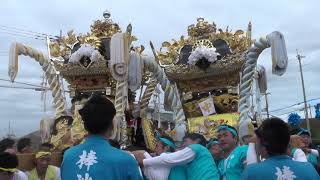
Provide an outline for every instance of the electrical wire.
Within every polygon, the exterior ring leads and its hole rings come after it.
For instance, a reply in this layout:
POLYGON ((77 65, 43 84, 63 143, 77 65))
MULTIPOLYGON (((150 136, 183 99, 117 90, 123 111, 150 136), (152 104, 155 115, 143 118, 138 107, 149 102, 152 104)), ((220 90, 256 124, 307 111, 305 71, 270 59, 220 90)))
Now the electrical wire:
MULTIPOLYGON (((304 102, 305 101, 297 103, 287 106, 286 106, 282 108, 275 109, 268 112, 274 112, 279 111, 293 107, 297 105, 303 104, 304 102)), ((320 97, 316 98, 315 98, 307 100, 306 102, 309 102, 315 100, 319 100, 320 98, 320 97)))
POLYGON ((25 85, 37 87, 43 87, 40 85, 36 85, 28 83, 20 82, 17 81, 11 82, 11 80, 0 78, 0 81, 10 82, 13 83, 25 85))
MULTIPOLYGON (((23 89, 30 90, 41 91, 50 90, 49 87, 41 87, 37 88, 29 87, 15 86, 0 85, 0 88, 4 88, 15 89, 23 89)), ((68 93, 71 91, 66 91, 66 90, 64 91, 68 93)))
POLYGON ((24 37, 38 40, 45 40, 44 36, 43 38, 42 38, 35 36, 31 36, 18 33, 10 32, 0 32, 3 33, 11 35, 20 37, 24 37))
POLYGON ((14 86, 0 85, 0 88, 4 88, 15 89, 26 89, 40 91, 45 91, 43 90, 47 89, 49 88, 42 87, 38 88, 26 87, 18 86, 14 86))
POLYGON ((15 31, 16 32, 20 32, 25 34, 34 35, 45 37, 47 36, 55 39, 60 38, 57 36, 55 36, 44 33, 41 33, 33 31, 20 28, 13 27, 2 25, 0 25, 0 29, 7 30, 15 31))

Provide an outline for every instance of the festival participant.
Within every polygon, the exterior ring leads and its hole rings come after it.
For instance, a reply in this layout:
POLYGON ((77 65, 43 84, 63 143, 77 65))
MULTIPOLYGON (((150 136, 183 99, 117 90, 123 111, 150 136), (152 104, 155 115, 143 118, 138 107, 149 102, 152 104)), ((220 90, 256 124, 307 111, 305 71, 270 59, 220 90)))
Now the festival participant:
POLYGON ((28 174, 28 176, 29 180, 59 180, 61 179, 60 174, 60 168, 50 165, 49 164, 51 160, 51 152, 41 149, 37 151, 35 155, 35 168, 31 170, 28 174))
POLYGON ((20 153, 32 153, 33 151, 31 144, 31 139, 29 138, 21 138, 17 143, 17 151, 20 153))
POLYGON ((50 143, 46 142, 44 143, 42 143, 39 147, 39 149, 47 151, 51 151, 54 147, 55 146, 50 143))
POLYGON ((296 135, 291 135, 290 137, 290 141, 288 151, 288 155, 292 157, 293 159, 293 160, 301 162, 307 162, 307 158, 305 154, 301 149, 302 146, 303 148, 303 144, 301 140, 300 136, 296 135))
POLYGON ((285 122, 278 118, 271 118, 263 121, 260 127, 256 130, 257 140, 257 148, 259 152, 262 150, 267 152, 266 156, 264 161, 260 163, 251 164, 247 166, 243 174, 242 180, 277 180, 281 179, 292 180, 296 179, 299 180, 319 180, 319 176, 310 163, 294 161, 288 156, 286 154, 290 139, 290 135, 288 126, 285 122))
POLYGON ((302 128, 298 134, 301 138, 301 140, 303 144, 302 149, 305 153, 307 157, 307 161, 312 164, 315 168, 317 168, 319 155, 319 152, 316 147, 313 146, 312 143, 309 131, 302 128))
POLYGON ((187 179, 194 180, 219 180, 220 178, 217 168, 213 159, 210 153, 206 148, 206 142, 205 138, 201 135, 196 133, 192 133, 186 135, 183 140, 184 142, 184 149, 171 153, 164 154, 160 156, 146 159, 143 155, 139 154, 135 157, 139 162, 141 166, 148 167, 173 167, 181 165, 186 165, 187 179))
MULTIPOLYGON (((168 166, 155 166, 153 167, 145 167, 144 169, 144 173, 148 180, 173 180, 177 179, 182 180, 186 180, 187 178, 186 166, 180 166, 172 167, 172 168, 168 166)), ((156 144, 155 153, 156 156, 160 156, 164 155, 168 153, 171 153, 175 151, 175 146, 174 142, 172 138, 168 136, 160 136, 162 137, 158 137, 158 140, 156 144)), ((147 158, 145 159, 152 158, 146 151, 143 155, 147 158)))
POLYGON ((79 179, 101 179, 124 180, 129 179, 134 180, 138 180, 142 179, 138 169, 138 165, 134 158, 128 154, 111 146, 108 141, 108 138, 112 135, 113 121, 116 111, 113 103, 104 96, 100 95, 94 95, 86 102, 84 106, 79 112, 84 123, 84 127, 89 134, 84 143, 72 147, 65 152, 61 168, 62 175, 62 179, 68 180, 79 179))
POLYGON ((208 143, 206 147, 207 147, 215 161, 215 162, 217 165, 222 158, 223 160, 223 152, 219 144, 219 141, 216 139, 210 139, 208 143))
POLYGON ((1 152, 0 155, 0 180, 28 180, 28 179, 27 175, 17 169, 18 165, 18 160, 17 155, 6 152, 1 152))
POLYGON ((0 141, 0 152, 8 152, 12 154, 16 154, 16 150, 14 144, 15 146, 15 141, 9 138, 6 138, 0 141))
POLYGON ((234 127, 227 125, 220 125, 217 130, 218 134, 217 136, 221 147, 224 152, 223 158, 219 163, 218 167, 221 175, 223 179, 229 180, 240 179, 246 165, 246 162, 248 147, 247 145, 241 146, 238 145, 238 135, 237 131, 234 127))

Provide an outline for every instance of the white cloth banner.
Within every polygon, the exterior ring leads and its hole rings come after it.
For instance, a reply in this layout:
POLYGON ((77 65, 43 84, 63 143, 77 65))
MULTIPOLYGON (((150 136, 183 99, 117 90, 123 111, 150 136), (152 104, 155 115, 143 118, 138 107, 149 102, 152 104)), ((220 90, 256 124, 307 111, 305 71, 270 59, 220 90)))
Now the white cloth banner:
POLYGON ((213 114, 217 113, 216 112, 214 105, 213 99, 210 95, 207 99, 198 104, 202 112, 203 116, 207 116, 213 114))

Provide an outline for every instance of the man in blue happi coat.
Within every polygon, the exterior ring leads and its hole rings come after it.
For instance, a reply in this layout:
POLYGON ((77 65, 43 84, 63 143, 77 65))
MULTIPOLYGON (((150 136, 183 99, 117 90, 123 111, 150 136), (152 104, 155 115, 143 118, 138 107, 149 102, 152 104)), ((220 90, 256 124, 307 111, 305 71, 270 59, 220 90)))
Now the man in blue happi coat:
POLYGON ((111 146, 107 140, 112 133, 113 121, 116 111, 113 103, 104 96, 96 95, 90 98, 79 112, 83 120, 85 129, 89 132, 89 136, 85 139, 84 143, 71 148, 65 152, 61 169, 61 175, 63 180, 79 179, 88 180, 128 180, 126 179, 134 180, 138 180, 142 179, 138 169, 138 165, 134 158, 128 154, 111 146))
POLYGON ((306 162, 302 162, 294 161, 290 157, 286 155, 287 150, 290 139, 289 129, 286 123, 282 120, 278 118, 272 118, 264 121, 260 127, 256 130, 257 142, 257 148, 259 153, 265 155, 266 160, 260 163, 248 165, 244 172, 242 180, 319 180, 320 178, 315 170, 310 163, 306 162))

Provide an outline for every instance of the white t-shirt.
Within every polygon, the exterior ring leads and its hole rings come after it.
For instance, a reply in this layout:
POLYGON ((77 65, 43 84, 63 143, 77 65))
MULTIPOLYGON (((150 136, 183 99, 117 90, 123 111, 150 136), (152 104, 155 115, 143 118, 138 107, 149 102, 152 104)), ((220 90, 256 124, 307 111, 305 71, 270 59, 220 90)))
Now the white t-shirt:
POLYGON ((296 161, 303 162, 307 162, 307 158, 304 152, 299 148, 297 148, 294 153, 293 156, 293 160, 296 161))
POLYGON ((194 151, 191 148, 187 147, 183 149, 172 153, 163 153, 159 156, 155 157, 151 157, 147 152, 143 155, 147 158, 143 160, 145 177, 146 176, 149 180, 167 180, 170 173, 170 171, 172 167, 186 164, 190 162, 194 159, 196 155, 194 151))
POLYGON ((16 172, 15 172, 12 180, 28 180, 28 176, 23 172, 19 170, 16 172))

